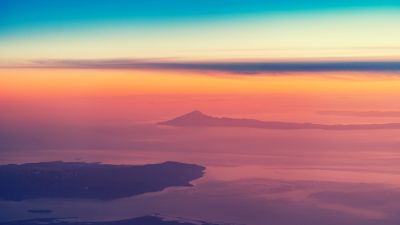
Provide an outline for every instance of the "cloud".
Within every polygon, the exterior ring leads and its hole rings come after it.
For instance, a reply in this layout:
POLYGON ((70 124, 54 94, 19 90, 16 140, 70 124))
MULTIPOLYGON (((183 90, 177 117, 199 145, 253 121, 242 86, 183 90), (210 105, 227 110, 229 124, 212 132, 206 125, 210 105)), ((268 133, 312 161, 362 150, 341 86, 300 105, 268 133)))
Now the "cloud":
POLYGON ((104 69, 149 69, 172 70, 210 71, 223 72, 239 74, 255 74, 273 72, 281 73, 290 72, 339 72, 343 71, 356 72, 400 72, 400 61, 351 61, 317 62, 313 61, 307 62, 265 62, 261 61, 247 62, 228 61, 210 62, 195 62, 171 60, 153 60, 143 59, 129 60, 107 59, 105 60, 43 60, 33 61, 32 67, 47 68, 81 68, 104 69))
POLYGON ((324 111, 319 111, 318 114, 332 116, 338 116, 357 117, 400 117, 400 111, 339 111, 331 110, 328 110, 324 111))

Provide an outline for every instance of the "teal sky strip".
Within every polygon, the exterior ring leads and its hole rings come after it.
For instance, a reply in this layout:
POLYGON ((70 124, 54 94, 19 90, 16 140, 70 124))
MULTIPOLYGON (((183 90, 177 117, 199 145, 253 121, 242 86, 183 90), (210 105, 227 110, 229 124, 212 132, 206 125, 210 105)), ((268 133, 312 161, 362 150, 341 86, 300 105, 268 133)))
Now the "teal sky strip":
POLYGON ((215 17, 236 17, 254 15, 265 15, 279 13, 285 13, 290 17, 290 13, 327 10, 337 10, 344 9, 346 10, 368 8, 393 8, 400 9, 400 0, 339 0, 335 1, 317 0, 228 0, 124 0, 48 0, 34 1, 36 0, 0 0, 0 33, 9 32, 26 29, 34 29, 35 27, 70 26, 75 26, 81 23, 92 23, 96 24, 103 22, 130 22, 132 21, 145 24, 149 22, 153 23, 158 21, 163 22, 172 20, 184 23, 187 21, 196 20, 207 19, 215 17))

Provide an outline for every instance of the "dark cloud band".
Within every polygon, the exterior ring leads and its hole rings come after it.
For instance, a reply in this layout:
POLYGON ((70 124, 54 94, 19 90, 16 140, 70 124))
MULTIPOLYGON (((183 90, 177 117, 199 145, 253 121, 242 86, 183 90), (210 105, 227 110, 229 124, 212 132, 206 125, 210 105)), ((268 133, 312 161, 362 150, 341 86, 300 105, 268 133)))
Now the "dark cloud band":
POLYGON ((365 72, 400 72, 400 61, 370 61, 348 62, 263 62, 184 62, 170 61, 134 60, 43 60, 41 61, 35 61, 32 66, 37 67, 64 68, 83 68, 106 69, 151 69, 174 70, 216 71, 223 72, 243 74, 253 74, 271 72, 338 72, 342 71, 365 72))

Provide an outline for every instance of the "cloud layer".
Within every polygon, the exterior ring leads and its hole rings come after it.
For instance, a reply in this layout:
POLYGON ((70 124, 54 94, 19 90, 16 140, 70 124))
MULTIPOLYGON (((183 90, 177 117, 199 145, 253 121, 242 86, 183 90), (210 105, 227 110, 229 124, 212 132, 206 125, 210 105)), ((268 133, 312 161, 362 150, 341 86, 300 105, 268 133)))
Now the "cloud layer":
POLYGON ((243 74, 252 74, 274 72, 339 72, 343 71, 358 72, 400 72, 400 61, 354 61, 350 62, 346 61, 322 62, 264 62, 260 61, 250 62, 236 62, 232 61, 222 62, 190 62, 168 61, 146 60, 140 59, 138 60, 40 60, 32 62, 34 67, 65 68, 82 68, 105 69, 149 69, 172 70, 212 71, 243 74))
POLYGON ((318 113, 322 115, 336 116, 340 116, 359 117, 400 117, 400 111, 340 111, 332 110, 328 110, 326 111, 319 111, 318 113))

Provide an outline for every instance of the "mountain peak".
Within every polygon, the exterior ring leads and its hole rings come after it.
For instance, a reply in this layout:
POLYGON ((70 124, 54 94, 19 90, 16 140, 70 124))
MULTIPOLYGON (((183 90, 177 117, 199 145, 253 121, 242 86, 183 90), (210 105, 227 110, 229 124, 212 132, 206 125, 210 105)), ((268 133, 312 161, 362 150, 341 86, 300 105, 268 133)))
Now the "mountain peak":
POLYGON ((193 111, 183 115, 182 117, 185 116, 208 116, 202 112, 198 110, 195 110, 193 111))
POLYGON ((182 126, 201 125, 209 120, 215 119, 213 117, 209 116, 198 110, 193 110, 195 111, 190 112, 178 117, 174 118, 174 119, 163 122, 159 123, 161 124, 168 125, 178 125, 182 126))
POLYGON ((211 118, 211 117, 198 110, 194 110, 194 111, 187 113, 172 120, 194 120, 207 118, 211 118))

